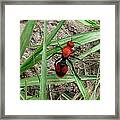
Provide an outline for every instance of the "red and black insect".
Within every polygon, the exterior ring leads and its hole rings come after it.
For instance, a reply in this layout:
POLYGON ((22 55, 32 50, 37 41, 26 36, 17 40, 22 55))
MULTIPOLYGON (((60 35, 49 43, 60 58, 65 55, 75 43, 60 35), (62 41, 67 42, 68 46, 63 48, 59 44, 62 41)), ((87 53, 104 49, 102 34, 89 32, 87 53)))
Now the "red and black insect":
POLYGON ((55 61, 54 67, 55 65, 55 70, 58 77, 64 77, 64 76, 67 72, 68 71, 68 67, 66 63, 66 59, 62 59, 61 61, 57 63, 55 61))
POLYGON ((56 73, 58 77, 65 77, 63 76, 67 73, 68 69, 68 66, 66 62, 67 59, 70 64, 71 64, 73 72, 74 72, 76 76, 78 76, 77 73, 76 73, 72 63, 70 59, 69 60, 70 57, 75 58, 73 55, 74 50, 73 52, 74 42, 70 41, 68 41, 66 46, 63 48, 61 48, 62 53, 55 53, 57 54, 61 54, 61 58, 59 58, 59 59, 55 61, 54 65, 56 73))

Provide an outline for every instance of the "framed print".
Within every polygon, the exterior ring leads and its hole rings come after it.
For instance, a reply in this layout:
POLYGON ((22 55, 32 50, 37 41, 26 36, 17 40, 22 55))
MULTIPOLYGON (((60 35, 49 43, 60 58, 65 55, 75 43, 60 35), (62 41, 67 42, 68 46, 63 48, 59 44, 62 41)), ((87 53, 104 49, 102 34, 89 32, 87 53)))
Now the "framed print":
POLYGON ((1 4, 1 77, 1 118, 4 119, 75 119, 119 119, 119 13, 120 5, 117 0, 99 1, 74 1, 69 1, 6 1, 2 1, 1 4))

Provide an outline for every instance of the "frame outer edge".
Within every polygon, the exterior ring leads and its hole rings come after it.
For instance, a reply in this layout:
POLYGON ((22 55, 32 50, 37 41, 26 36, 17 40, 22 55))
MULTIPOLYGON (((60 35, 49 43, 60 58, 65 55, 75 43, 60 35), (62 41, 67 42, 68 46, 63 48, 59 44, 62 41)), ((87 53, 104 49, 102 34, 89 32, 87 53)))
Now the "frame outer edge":
MULTIPOLYGON (((1 109, 1 103, 2 105, 1 96, 2 98, 1 92, 2 94, 1 89, 0 90, 0 120, 2 116, 1 109)), ((0 60, 0 88, 1 88, 1 58, 0 60)), ((1 57, 1 39, 0 41, 0 59, 1 57)), ((1 5, 1 1, 0 4, 0 17, 1 15, 1 7, 2 9, 1 5)), ((1 17, 0 19, 0 32, 1 30, 1 17)), ((0 39, 1 37, 1 31, 0 33, 0 39)))
POLYGON ((118 119, 120 119, 120 0, 118 3, 118 33, 117 31, 118 35, 118 84, 117 88, 118 86, 118 91, 117 96, 118 94, 117 98, 118 102, 118 119))
MULTIPOLYGON (((27 119, 31 117, 27 117, 23 118, 22 116, 20 117, 15 116, 13 117, 8 116, 10 117, 5 117, 5 104, 2 103, 5 103, 5 80, 4 82, 5 78, 5 6, 6 2, 8 4, 16 4, 18 2, 19 5, 19 2, 17 1, 13 1, 15 0, 11 1, 10 0, 8 1, 0 2, 0 13, 1 17, 0 20, 1 25, 0 30, 1 31, 0 34, 1 39, 0 44, 1 47, 0 48, 1 52, 0 50, 0 73, 1 71, 0 76, 0 87, 1 85, 0 92, 0 120, 1 118, 3 119, 7 118, 8 119, 27 119)), ((119 36, 120 32, 120 2, 119 0, 115 0, 116 3, 116 4, 115 8, 116 7, 115 11, 116 9, 115 24, 116 28, 115 29, 115 47, 116 45, 115 52, 115 56, 116 54, 115 59, 116 59, 115 62, 116 62, 115 67, 116 67, 115 69, 116 73, 115 71, 115 77, 116 81, 115 84, 117 88, 116 90, 115 88, 115 96, 117 96, 115 100, 115 109, 116 107, 115 112, 115 119, 113 118, 114 120, 117 119, 119 120, 120 114, 120 106, 119 102, 120 100, 119 98, 120 94, 119 89, 120 91, 119 85, 120 87, 120 81, 119 83, 120 77, 119 73, 120 67, 119 61, 120 59, 120 54, 119 56, 120 50, 119 46, 120 34, 119 36), (116 37, 117 36, 119 37, 116 37)), ((48 1, 45 0, 44 2, 40 0, 40 1, 37 2, 39 3, 41 2, 44 3, 46 2, 49 1, 48 4, 51 1, 47 0, 48 1)), ((102 0, 98 0, 98 2, 94 2, 99 4, 100 2, 103 3, 105 2, 102 0)), ((113 2, 114 0, 104 0, 108 2, 113 2)), ((24 1, 20 1, 20 3, 24 3, 24 1)), ((29 3, 29 1, 25 2, 25 3, 29 3)), ((88 0, 88 4, 90 1, 91 0, 88 0)), ((65 1, 61 0, 63 4, 63 2, 65 1)), ((68 0, 67 4, 69 2, 68 0)), ((99 116, 98 119, 100 119, 99 116)), ((73 0, 71 1, 74 2, 73 0)), ((47 116, 46 118, 48 119, 47 116)), ((31 0, 30 2, 32 2, 31 0)), ((85 2, 87 2, 86 0, 85 2)), ((55 2, 56 4, 56 1, 55 2)), ((58 3, 59 5, 59 2, 58 3)), ((107 117, 106 118, 107 120, 107 117)))
POLYGON ((5 4, 2 0, 1 5, 1 118, 4 119, 5 115, 5 4))
POLYGON ((120 109, 119 104, 119 30, 120 26, 119 28, 120 25, 119 22, 120 24, 119 19, 120 21, 119 17, 120 19, 120 14, 119 16, 120 12, 120 6, 119 2, 116 2, 115 9, 115 114, 116 118, 120 119, 119 118, 119 107, 120 109))
POLYGON ((84 5, 89 5, 87 4, 92 5, 94 4, 95 5, 102 4, 102 5, 115 4, 117 2, 119 2, 119 0, 34 0, 36 1, 32 0, 3 0, 4 4, 9 5, 38 5, 36 4, 43 5, 70 5, 68 4, 75 5, 81 5, 79 4, 84 5))

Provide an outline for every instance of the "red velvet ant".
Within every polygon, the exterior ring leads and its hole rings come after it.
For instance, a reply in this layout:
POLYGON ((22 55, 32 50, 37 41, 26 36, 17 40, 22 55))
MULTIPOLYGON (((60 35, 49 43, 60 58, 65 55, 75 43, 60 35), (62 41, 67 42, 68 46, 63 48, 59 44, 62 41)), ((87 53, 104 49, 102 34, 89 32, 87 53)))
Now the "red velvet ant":
MULTIPOLYGON (((71 61, 69 59, 70 57, 74 57, 74 58, 76 57, 72 56, 74 44, 74 42, 70 41, 68 41, 66 46, 63 48, 61 48, 62 52, 62 57, 55 61, 54 65, 56 73, 58 77, 65 77, 63 76, 67 73, 68 69, 68 66, 66 62, 67 59, 68 61, 72 66, 72 68, 76 76, 78 77, 77 73, 76 73, 71 61)), ((56 54, 58 54, 57 52, 56 54)), ((60 52, 59 54, 61 54, 60 52)))

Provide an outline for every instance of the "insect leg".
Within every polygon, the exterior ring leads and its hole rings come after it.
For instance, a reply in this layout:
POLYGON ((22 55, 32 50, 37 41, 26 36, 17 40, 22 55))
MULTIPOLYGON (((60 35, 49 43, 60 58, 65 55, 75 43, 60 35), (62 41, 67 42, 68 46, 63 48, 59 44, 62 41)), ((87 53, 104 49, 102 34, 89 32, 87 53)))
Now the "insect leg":
POLYGON ((70 56, 70 57, 80 61, 80 59, 74 56, 70 56))
POLYGON ((81 79, 76 72, 74 67, 71 61, 72 60, 67 59, 72 68, 73 71, 72 71, 75 75, 77 78, 81 80, 81 79))
POLYGON ((57 59, 54 64, 56 65, 56 64, 61 58, 61 57, 57 59))
POLYGON ((53 56, 57 54, 63 54, 61 53, 53 53, 52 55, 47 58, 47 60, 51 58, 53 56))
POLYGON ((74 56, 70 56, 70 57, 80 61, 86 64, 86 62, 74 56))

